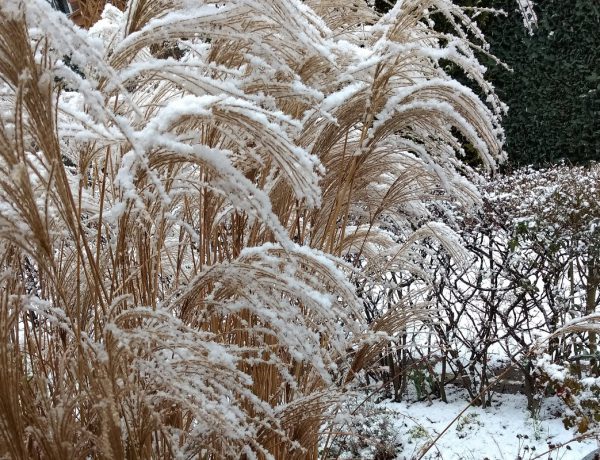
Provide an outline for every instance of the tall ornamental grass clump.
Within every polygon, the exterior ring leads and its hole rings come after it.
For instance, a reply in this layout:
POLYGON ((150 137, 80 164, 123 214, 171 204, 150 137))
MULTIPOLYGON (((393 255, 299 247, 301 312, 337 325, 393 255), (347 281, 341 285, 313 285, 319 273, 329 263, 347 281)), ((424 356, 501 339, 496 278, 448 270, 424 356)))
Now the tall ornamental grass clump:
POLYGON ((365 2, 341 0, 131 0, 123 12, 109 5, 89 31, 77 27, 42 0, 2 0, 0 10, 0 458, 316 458, 322 428, 357 375, 376 360, 387 341, 420 313, 397 304, 368 326, 353 281, 358 276, 384 282, 386 270, 416 267, 418 239, 437 236, 458 256, 454 235, 431 219, 426 204, 438 200, 478 201, 460 157, 465 141, 476 148, 485 167, 492 168, 501 156, 500 106, 474 54, 487 46, 467 13, 447 0, 400 1, 388 14, 379 17, 365 2), (444 69, 450 63, 479 85, 478 94, 450 78, 444 69), (455 34, 434 32, 437 19, 450 23, 455 34))

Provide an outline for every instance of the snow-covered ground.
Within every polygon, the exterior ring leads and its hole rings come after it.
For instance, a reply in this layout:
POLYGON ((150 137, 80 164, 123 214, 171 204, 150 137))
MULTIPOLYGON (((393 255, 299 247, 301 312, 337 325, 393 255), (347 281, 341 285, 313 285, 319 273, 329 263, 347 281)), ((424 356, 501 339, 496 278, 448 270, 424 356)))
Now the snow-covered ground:
MULTIPOLYGON (((471 407, 454 423, 429 451, 423 459, 468 460, 514 460, 520 458, 524 460, 543 459, 581 460, 584 456, 598 447, 597 441, 591 438, 581 442, 574 442, 545 454, 552 446, 568 442, 576 436, 574 432, 565 429, 560 418, 563 411, 559 401, 551 397, 544 401, 538 417, 532 418, 526 408, 526 398, 522 395, 497 394, 491 408, 471 407)), ((386 410, 393 425, 396 440, 402 445, 398 459, 408 459, 419 458, 419 452, 430 440, 435 438, 467 405, 465 396, 457 390, 449 392, 447 404, 437 400, 432 402, 405 402, 397 403, 385 402, 378 405, 386 410)))

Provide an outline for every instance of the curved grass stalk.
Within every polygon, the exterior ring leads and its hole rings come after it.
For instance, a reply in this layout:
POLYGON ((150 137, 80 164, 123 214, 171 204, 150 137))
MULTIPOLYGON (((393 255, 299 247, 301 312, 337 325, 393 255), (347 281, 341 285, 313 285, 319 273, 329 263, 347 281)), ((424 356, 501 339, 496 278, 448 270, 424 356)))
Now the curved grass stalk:
POLYGON ((459 159, 463 137, 475 146, 490 169, 501 156, 500 107, 491 96, 489 105, 447 75, 438 60, 452 60, 490 92, 469 41, 483 38, 465 13, 448 1, 402 2, 383 18, 357 4, 355 11, 343 1, 302 2, 294 0, 131 2, 123 13, 109 6, 89 32, 78 28, 41 1, 7 0, 0 7, 0 335, 0 456, 23 458, 316 458, 321 424, 352 379, 376 360, 378 349, 419 315, 398 307, 368 329, 351 278, 361 275, 375 279, 391 266, 403 269, 414 264, 410 245, 420 238, 440 236, 451 248, 457 245, 453 235, 430 222, 412 237, 411 225, 432 219, 426 205, 440 199, 471 202, 477 199, 459 159), (427 25, 435 10, 456 26, 458 39, 446 42, 427 25), (401 237, 388 230, 392 221, 403 231, 401 237))

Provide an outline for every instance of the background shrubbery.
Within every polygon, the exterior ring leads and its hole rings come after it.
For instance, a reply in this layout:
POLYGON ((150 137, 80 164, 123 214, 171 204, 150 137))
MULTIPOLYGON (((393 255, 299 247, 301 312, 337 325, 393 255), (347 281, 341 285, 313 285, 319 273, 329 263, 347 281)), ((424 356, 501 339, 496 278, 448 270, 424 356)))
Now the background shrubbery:
MULTIPOLYGON (((450 383, 461 385, 476 404, 490 404, 492 392, 501 390, 509 376, 523 384, 520 389, 512 384, 512 391, 525 391, 530 409, 535 414, 541 397, 552 394, 560 395, 573 410, 564 421, 570 426, 576 426, 584 432, 592 428, 600 415, 593 401, 598 397, 598 385, 597 308, 599 302, 600 210, 598 199, 600 173, 598 166, 576 167, 562 165, 543 170, 524 169, 490 182, 484 187, 484 208, 477 214, 466 213, 452 206, 454 221, 469 253, 470 264, 458 263, 432 245, 431 258, 422 271, 433 276, 433 289, 423 294, 423 301, 429 301, 438 316, 425 326, 428 334, 421 328, 412 329, 397 339, 398 343, 407 344, 385 359, 395 361, 381 377, 389 380, 389 388, 414 386, 418 397, 430 396, 445 398, 444 386, 450 383), (514 369, 498 381, 496 377, 509 367, 514 369), (390 369, 398 372, 393 378, 390 369)), ((407 293, 424 282, 414 276, 397 273, 394 277, 407 293)))

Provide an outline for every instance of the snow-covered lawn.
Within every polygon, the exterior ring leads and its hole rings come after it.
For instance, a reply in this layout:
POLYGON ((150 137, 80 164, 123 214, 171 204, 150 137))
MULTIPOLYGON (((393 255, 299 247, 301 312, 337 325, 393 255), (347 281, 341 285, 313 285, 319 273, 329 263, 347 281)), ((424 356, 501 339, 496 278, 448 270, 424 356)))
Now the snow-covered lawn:
MULTIPOLYGON (((577 436, 573 432, 565 429, 560 418, 564 410, 557 399, 549 398, 544 401, 538 417, 532 418, 526 408, 526 398, 522 395, 497 394, 490 408, 471 407, 451 426, 424 458, 454 460, 465 459, 514 460, 520 457, 524 460, 537 458, 544 459, 581 460, 584 456, 598 447, 597 441, 588 439, 582 442, 574 442, 546 454, 550 446, 564 443, 577 436)), ((395 437, 402 445, 400 459, 418 458, 420 449, 439 434, 461 411, 466 405, 466 399, 459 390, 449 391, 447 404, 438 400, 431 402, 405 402, 397 403, 385 402, 378 405, 391 413, 389 418, 397 435, 395 437)))

